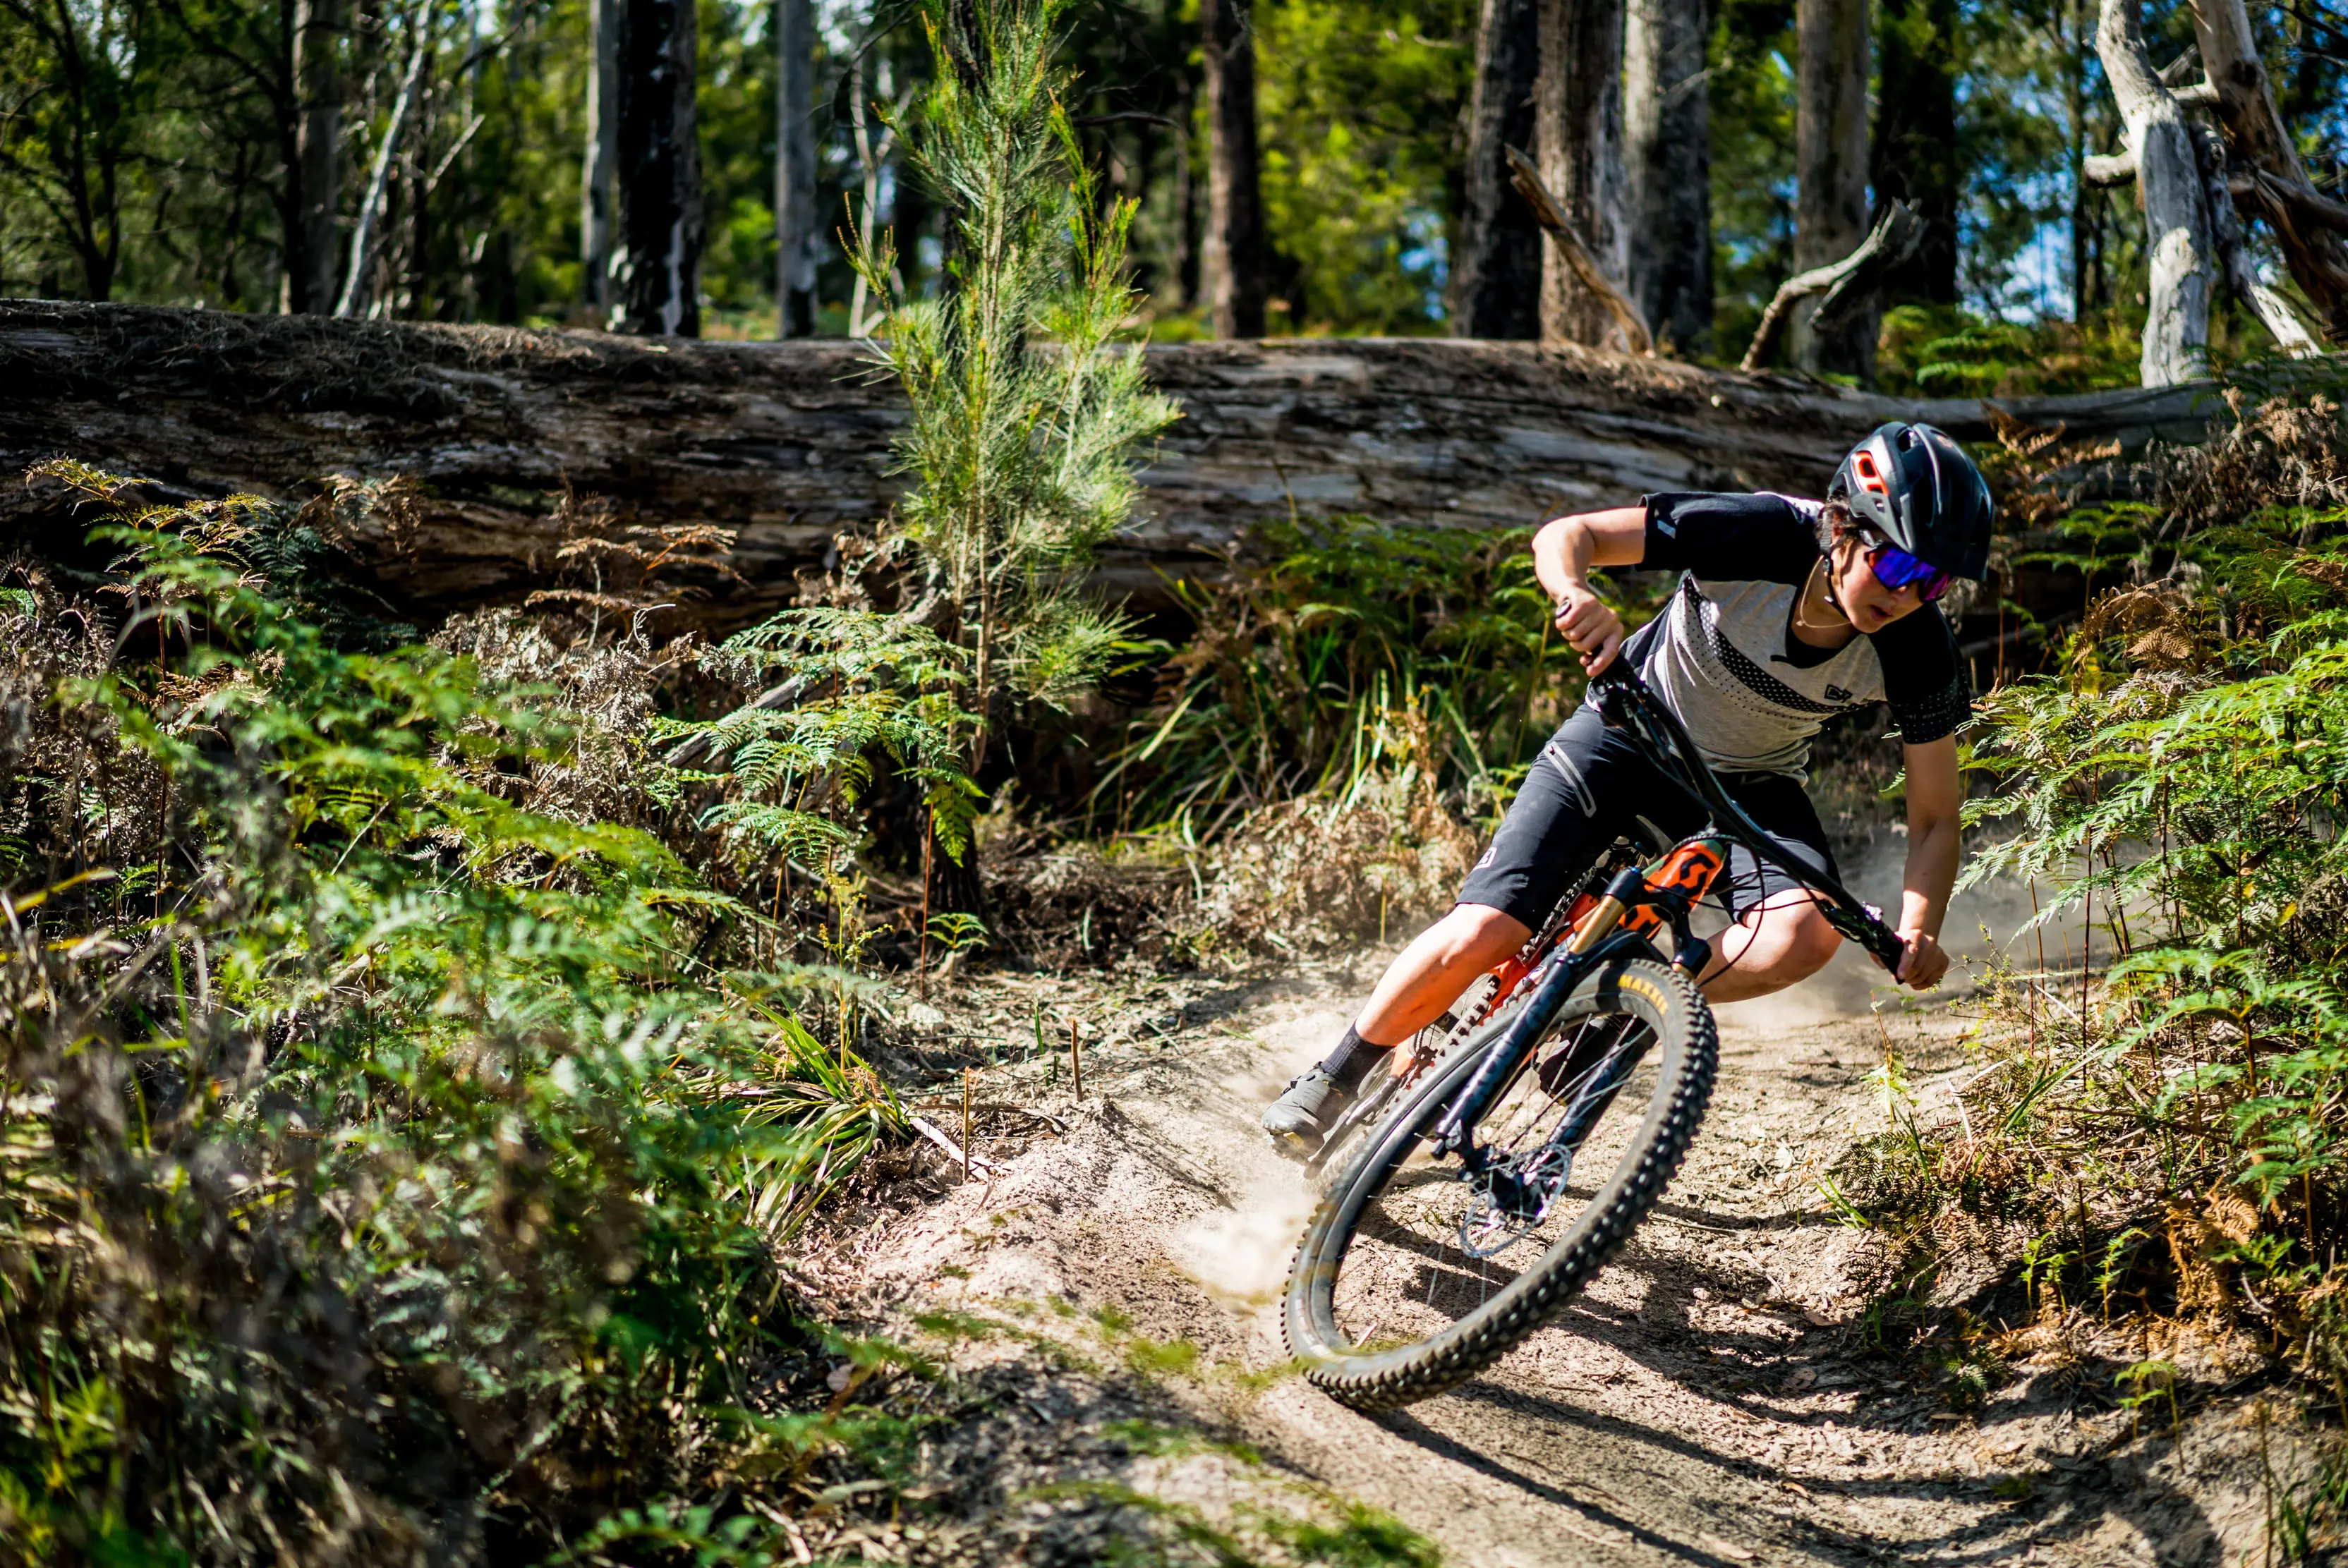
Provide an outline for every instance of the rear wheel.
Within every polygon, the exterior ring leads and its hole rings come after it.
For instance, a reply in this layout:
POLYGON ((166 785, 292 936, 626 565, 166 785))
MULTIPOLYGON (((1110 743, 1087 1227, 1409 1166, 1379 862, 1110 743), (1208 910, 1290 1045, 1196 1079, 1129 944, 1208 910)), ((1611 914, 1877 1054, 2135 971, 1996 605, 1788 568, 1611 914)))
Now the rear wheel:
POLYGON ((1291 1274, 1283 1314, 1286 1339, 1313 1384, 1357 1409, 1389 1408, 1428 1397, 1470 1378, 1534 1330, 1604 1265, 1658 1200, 1684 1155, 1707 1104, 1717 1057, 1712 1015, 1686 976, 1661 963, 1634 958, 1612 964, 1586 979, 1561 1009, 1545 1040, 1483 1116, 1475 1137, 1489 1156, 1480 1173, 1434 1149, 1433 1132, 1481 1061, 1501 1045, 1514 1015, 1489 1023, 1430 1070, 1372 1132, 1313 1215, 1291 1274))

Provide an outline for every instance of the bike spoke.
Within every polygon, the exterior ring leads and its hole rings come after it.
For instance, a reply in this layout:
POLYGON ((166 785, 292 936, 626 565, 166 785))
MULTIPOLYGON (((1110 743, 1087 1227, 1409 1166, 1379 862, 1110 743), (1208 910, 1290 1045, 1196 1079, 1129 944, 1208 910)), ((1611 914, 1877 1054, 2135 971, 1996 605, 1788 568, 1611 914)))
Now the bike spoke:
POLYGON ((1426 1338, 1485 1304, 1568 1234, 1593 1191, 1628 1151, 1653 1091, 1654 1068, 1620 1019, 1596 1018, 1569 1027, 1517 1080, 1483 1117, 1478 1140, 1498 1162, 1565 1163, 1563 1150, 1543 1152, 1553 1132, 1579 1110, 1585 1120, 1601 1078, 1621 1077, 1625 1056, 1637 1059, 1571 1156, 1571 1176, 1562 1184, 1532 1183, 1547 1198, 1545 1214, 1500 1205, 1468 1178, 1454 1156, 1429 1161, 1429 1138, 1442 1108, 1431 1105, 1400 1159, 1413 1168, 1387 1183, 1361 1217, 1333 1287, 1332 1305, 1336 1327, 1359 1348, 1426 1338), (1560 1071, 1579 1045, 1598 1058, 1570 1076, 1560 1071))

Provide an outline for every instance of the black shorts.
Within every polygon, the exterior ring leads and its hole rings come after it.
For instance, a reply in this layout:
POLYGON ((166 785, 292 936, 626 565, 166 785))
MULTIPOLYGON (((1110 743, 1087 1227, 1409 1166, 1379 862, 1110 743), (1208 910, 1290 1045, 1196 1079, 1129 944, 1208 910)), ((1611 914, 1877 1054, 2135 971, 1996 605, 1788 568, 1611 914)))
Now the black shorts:
MULTIPOLYGON (((1595 709, 1585 706, 1572 713, 1543 748, 1486 852, 1462 886, 1456 902, 1494 907, 1538 931, 1560 899, 1578 883, 1618 837, 1647 834, 1672 842, 1698 832, 1709 818, 1704 807, 1650 765, 1626 738, 1607 727, 1595 709)), ((1777 774, 1721 773, 1722 785, 1788 857, 1836 876, 1836 863, 1816 811, 1797 779, 1777 774)), ((1742 846, 1733 849, 1726 875, 1714 890, 1733 918, 1771 895, 1802 885, 1781 869, 1764 864, 1742 846)))

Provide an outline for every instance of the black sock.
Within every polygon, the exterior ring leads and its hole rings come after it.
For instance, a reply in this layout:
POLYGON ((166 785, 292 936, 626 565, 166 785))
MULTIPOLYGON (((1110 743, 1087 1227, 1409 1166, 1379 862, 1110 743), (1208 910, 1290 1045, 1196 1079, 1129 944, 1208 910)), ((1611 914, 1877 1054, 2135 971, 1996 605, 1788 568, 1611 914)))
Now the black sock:
POLYGON ((1340 1088, 1350 1094, 1356 1090, 1372 1071, 1385 1062, 1393 1048, 1375 1045, 1362 1040, 1350 1025, 1339 1044, 1321 1065, 1340 1088))

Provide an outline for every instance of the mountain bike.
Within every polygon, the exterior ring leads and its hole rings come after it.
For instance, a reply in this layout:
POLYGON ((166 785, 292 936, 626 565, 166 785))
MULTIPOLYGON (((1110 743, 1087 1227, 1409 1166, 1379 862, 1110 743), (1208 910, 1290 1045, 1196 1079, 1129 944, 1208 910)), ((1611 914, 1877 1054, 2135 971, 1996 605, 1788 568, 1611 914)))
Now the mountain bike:
POLYGON ((1591 681, 1591 700, 1664 778, 1699 802, 1709 818, 1699 833, 1669 844, 1627 836, 1605 854, 1524 948, 1473 988, 1462 1011, 1422 1034, 1385 1079, 1348 1110, 1311 1168, 1327 1185, 1292 1266, 1282 1315, 1286 1341, 1313 1384, 1356 1409, 1386 1409, 1431 1397, 1476 1375, 1550 1317, 1619 1251, 1681 1165, 1708 1103, 1718 1057, 1715 1022, 1695 984, 1713 951, 1690 924, 1738 845, 1806 886, 1830 926, 1896 973, 1904 946, 1878 914, 1828 874, 1788 857, 1725 791, 1678 721, 1623 661, 1591 681))

